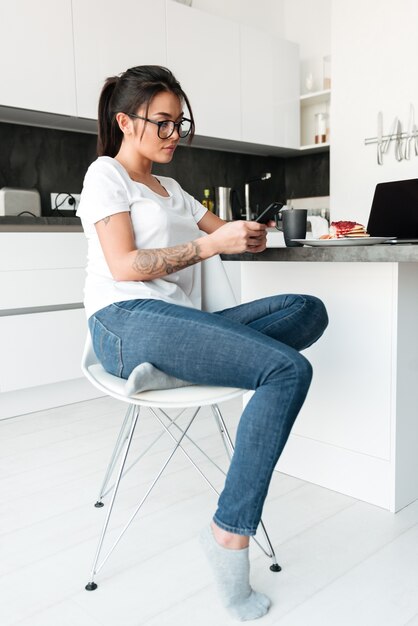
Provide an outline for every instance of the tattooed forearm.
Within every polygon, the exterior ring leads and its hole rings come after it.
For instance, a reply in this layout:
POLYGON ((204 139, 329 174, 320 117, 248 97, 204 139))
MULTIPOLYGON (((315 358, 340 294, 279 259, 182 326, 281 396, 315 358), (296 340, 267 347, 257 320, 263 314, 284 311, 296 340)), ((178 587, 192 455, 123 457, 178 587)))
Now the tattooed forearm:
POLYGON ((168 248, 150 249, 146 249, 138 250, 133 265, 133 269, 142 274, 148 275, 150 279, 175 272, 194 264, 202 260, 199 245, 194 241, 168 248))

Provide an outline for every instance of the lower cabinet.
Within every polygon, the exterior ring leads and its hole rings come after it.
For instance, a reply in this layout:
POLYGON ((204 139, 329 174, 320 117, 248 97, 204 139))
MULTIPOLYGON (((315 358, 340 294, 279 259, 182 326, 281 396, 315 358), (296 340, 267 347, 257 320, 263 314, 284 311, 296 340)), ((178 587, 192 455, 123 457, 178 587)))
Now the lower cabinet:
POLYGON ((99 395, 82 375, 80 364, 87 330, 85 311, 82 304, 87 248, 85 234, 66 232, 16 232, 12 233, 2 232, 0 236, 0 364, 0 420, 90 398, 99 395))
POLYGON ((0 392, 6 392, 73 379, 81 377, 80 365, 84 340, 87 331, 87 327, 84 309, 76 309, 13 315, 0 317, 0 343, 2 347, 0 358, 0 392))

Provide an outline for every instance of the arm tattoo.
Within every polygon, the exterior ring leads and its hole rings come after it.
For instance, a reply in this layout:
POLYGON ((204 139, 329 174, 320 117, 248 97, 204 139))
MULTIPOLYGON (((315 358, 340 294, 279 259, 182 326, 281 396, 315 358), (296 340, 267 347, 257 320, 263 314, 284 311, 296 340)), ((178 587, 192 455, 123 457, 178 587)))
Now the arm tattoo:
POLYGON ((142 274, 149 275, 150 279, 163 275, 167 275, 197 263, 202 260, 199 246, 194 241, 183 244, 167 248, 151 249, 146 249, 138 250, 137 254, 133 263, 133 269, 142 274))
POLYGON ((101 220, 106 226, 109 223, 111 216, 107 216, 101 220))

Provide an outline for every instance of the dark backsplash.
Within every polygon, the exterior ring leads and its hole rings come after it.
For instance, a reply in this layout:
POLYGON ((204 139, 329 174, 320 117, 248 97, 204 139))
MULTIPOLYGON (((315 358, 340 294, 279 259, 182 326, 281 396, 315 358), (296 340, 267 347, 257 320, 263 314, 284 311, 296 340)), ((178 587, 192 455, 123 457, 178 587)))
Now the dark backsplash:
MULTIPOLYGON (((252 183, 250 188, 252 208, 260 210, 273 201, 284 201, 289 198, 329 195, 329 153, 320 153, 289 158, 264 157, 181 146, 176 152, 173 162, 167 165, 154 165, 155 174, 170 176, 176 179, 183 188, 199 200, 203 199, 203 189, 218 186, 235 187, 242 205, 244 201, 244 183, 251 178, 259 176, 265 172, 271 172, 271 179, 252 183)), ((96 156, 96 135, 4 123, 0 123, 0 187, 35 188, 41 193, 42 215, 51 215, 50 192, 61 192, 80 193, 85 172, 96 156)))

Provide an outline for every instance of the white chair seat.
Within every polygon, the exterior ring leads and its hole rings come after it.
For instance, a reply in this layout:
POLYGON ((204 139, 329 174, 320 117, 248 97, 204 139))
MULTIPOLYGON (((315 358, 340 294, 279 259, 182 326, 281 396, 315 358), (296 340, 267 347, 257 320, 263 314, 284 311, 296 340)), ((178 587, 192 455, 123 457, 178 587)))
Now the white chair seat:
POLYGON ((123 401, 144 406, 157 406, 161 408, 174 408, 211 405, 220 403, 244 394, 246 390, 240 388, 228 387, 192 385, 173 389, 152 390, 146 391, 129 396, 126 395, 125 390, 126 380, 115 376, 106 372, 98 362, 89 366, 85 372, 91 383, 105 393, 123 401))

